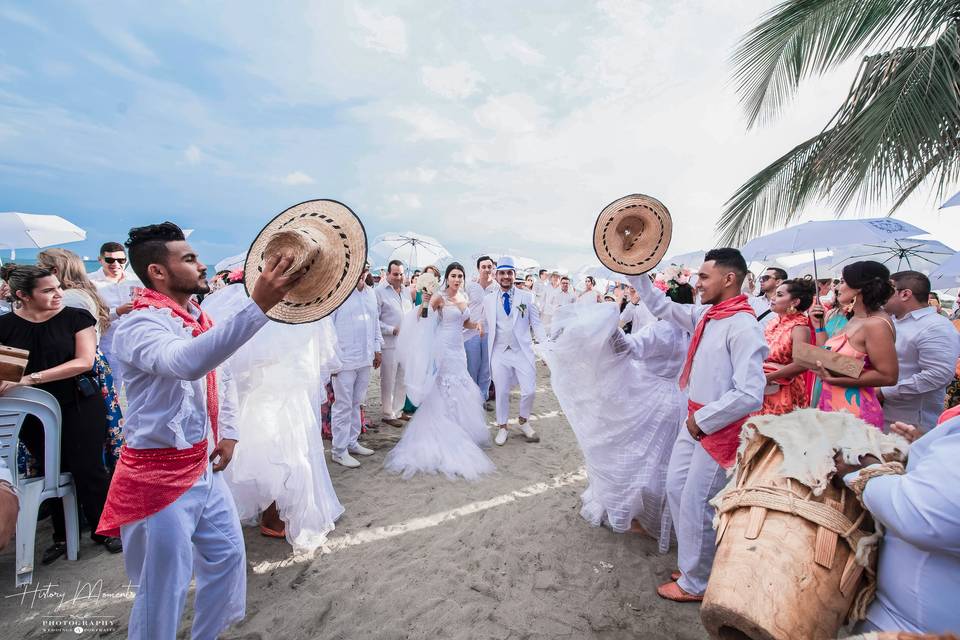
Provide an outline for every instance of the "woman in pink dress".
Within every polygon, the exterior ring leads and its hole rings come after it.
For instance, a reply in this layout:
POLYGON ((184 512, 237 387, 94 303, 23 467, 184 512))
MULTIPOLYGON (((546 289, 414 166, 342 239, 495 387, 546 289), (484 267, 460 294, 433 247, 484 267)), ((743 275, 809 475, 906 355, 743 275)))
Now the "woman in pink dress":
POLYGON ((895 343, 895 331, 891 320, 883 310, 883 306, 895 290, 891 283, 888 268, 874 261, 861 261, 848 264, 843 271, 843 277, 838 287, 838 304, 847 307, 849 320, 840 332, 828 339, 824 347, 838 353, 865 360, 865 368, 858 378, 834 375, 821 366, 815 371, 823 383, 818 408, 823 411, 848 411, 878 428, 883 428, 883 410, 877 395, 877 388, 897 384, 899 372, 895 343))
POLYGON ((793 346, 798 343, 815 344, 814 330, 806 313, 812 304, 816 290, 813 279, 797 279, 784 281, 777 289, 770 309, 777 315, 775 320, 767 324, 764 334, 770 350, 764 365, 767 382, 761 414, 780 415, 808 406, 810 395, 807 383, 809 372, 800 364, 793 361, 793 346))

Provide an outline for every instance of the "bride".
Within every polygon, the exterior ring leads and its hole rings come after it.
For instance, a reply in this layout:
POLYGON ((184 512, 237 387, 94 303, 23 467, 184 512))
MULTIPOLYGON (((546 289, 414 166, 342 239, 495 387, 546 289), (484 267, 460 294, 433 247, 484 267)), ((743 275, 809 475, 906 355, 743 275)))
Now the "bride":
POLYGON ((470 320, 467 297, 462 291, 466 273, 459 263, 453 262, 446 268, 443 289, 433 294, 422 310, 416 308, 405 320, 400 332, 399 356, 404 367, 407 394, 418 409, 404 431, 402 438, 385 459, 385 468, 408 479, 418 472, 434 473, 440 472, 452 479, 457 476, 472 480, 493 471, 495 467, 482 449, 490 446, 488 428, 485 422, 479 391, 468 372, 462 336, 463 329, 478 329, 479 324, 470 320))

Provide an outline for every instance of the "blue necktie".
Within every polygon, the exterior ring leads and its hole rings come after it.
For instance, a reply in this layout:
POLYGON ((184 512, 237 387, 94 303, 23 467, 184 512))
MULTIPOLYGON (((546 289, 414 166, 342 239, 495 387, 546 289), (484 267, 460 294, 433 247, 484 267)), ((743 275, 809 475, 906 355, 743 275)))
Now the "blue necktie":
POLYGON ((505 312, 508 317, 511 312, 511 306, 509 292, 505 292, 501 295, 503 295, 503 307, 505 312))

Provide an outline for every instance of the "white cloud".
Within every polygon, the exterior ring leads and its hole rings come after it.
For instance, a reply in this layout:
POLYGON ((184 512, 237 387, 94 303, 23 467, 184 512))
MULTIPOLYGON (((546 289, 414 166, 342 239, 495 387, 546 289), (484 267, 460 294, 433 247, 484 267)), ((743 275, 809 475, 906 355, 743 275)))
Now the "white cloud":
POLYGON ((23 76, 24 72, 18 67, 0 62, 0 82, 7 82, 23 76))
POLYGON ((419 196, 414 193, 399 193, 390 195, 387 200, 388 204, 392 206, 399 206, 404 208, 413 210, 422 208, 422 202, 419 196))
POLYGON ((412 132, 409 139, 414 140, 451 140, 462 138, 465 134, 464 129, 455 122, 427 108, 417 106, 396 108, 389 114, 410 126, 412 132))
POLYGON ((483 42, 492 57, 496 60, 507 58, 512 58, 526 65, 541 65, 545 60, 545 56, 526 42, 515 35, 510 34, 506 35, 487 35, 483 37, 483 42))
POLYGON ((315 182, 314 178, 301 171, 294 171, 281 178, 280 182, 290 186, 294 186, 310 184, 314 184, 315 182))
POLYGON ((139 39, 127 30, 116 28, 101 26, 100 31, 104 37, 138 63, 148 66, 154 66, 160 64, 160 59, 155 52, 139 39))
POLYGON ((481 106, 475 110, 474 114, 477 121, 486 128, 505 133, 524 133, 534 131, 543 125, 543 109, 534 98, 527 94, 517 93, 503 96, 492 96, 481 106))
POLYGON ((203 155, 200 149, 196 145, 190 144, 184 151, 183 155, 184 159, 188 164, 195 165, 201 161, 203 155))
POLYGON ((20 11, 9 6, 0 8, 0 17, 7 20, 35 30, 45 34, 49 32, 47 26, 40 20, 28 13, 20 11))
POLYGON ((446 98, 457 99, 467 98, 477 92, 478 86, 482 79, 476 71, 469 65, 463 62, 458 62, 450 65, 437 67, 431 66, 424 66, 421 71, 421 77, 424 85, 432 91, 446 98))
POLYGON ((354 15, 363 32, 362 44, 369 48, 400 56, 406 55, 407 50, 407 41, 406 26, 403 20, 398 17, 384 14, 374 9, 367 9, 357 3, 354 8, 354 15))
POLYGON ((399 172, 396 176, 396 180, 403 182, 414 182, 424 184, 430 184, 435 180, 439 172, 431 168, 421 166, 411 170, 406 170, 399 172))

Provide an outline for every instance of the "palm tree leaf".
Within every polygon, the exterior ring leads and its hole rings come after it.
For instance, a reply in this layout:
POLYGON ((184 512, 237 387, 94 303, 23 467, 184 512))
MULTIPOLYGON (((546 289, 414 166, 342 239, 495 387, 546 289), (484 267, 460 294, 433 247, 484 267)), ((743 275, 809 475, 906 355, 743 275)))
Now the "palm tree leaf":
POLYGON ((745 108, 750 126, 773 119, 793 95, 801 79, 823 72, 873 46, 918 46, 927 43, 960 14, 960 0, 786 0, 764 15, 760 23, 743 38, 732 57, 735 84, 745 108))

